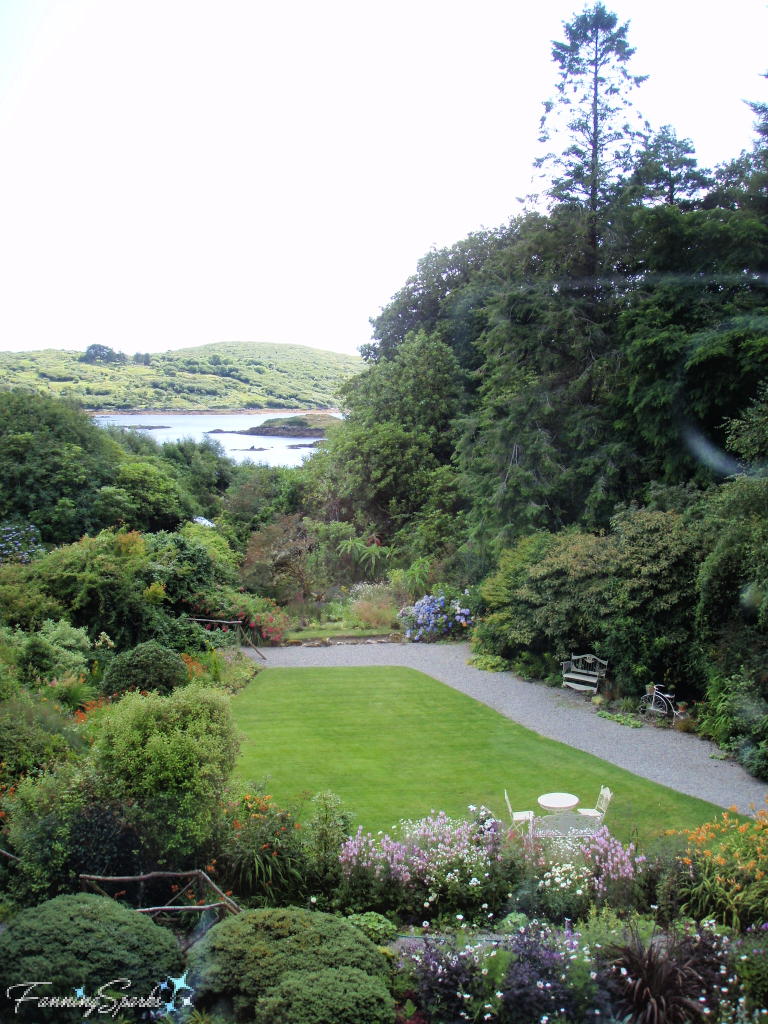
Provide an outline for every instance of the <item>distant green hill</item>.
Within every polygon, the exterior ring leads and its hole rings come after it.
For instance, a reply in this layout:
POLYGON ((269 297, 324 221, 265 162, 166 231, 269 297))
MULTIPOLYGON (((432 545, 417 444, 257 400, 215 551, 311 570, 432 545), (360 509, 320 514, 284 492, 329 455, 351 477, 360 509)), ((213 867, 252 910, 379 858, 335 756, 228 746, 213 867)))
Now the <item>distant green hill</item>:
POLYGON ((75 399, 88 409, 135 410, 171 410, 317 408, 335 407, 337 388, 365 365, 360 358, 301 346, 258 343, 219 343, 146 356, 127 357, 102 346, 92 346, 85 361, 82 353, 54 349, 16 353, 0 353, 0 387, 26 387, 55 396, 75 399))

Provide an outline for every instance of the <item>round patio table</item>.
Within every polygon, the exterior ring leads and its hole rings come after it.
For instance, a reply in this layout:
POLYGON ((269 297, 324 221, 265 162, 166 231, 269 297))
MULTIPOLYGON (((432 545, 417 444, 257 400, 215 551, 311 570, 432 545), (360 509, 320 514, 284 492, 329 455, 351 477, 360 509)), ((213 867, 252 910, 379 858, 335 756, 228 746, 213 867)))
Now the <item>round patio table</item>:
POLYGON ((579 798, 573 794, 558 792, 544 794, 538 798, 539 805, 545 810, 553 812, 561 812, 571 810, 577 806, 579 802, 579 798))

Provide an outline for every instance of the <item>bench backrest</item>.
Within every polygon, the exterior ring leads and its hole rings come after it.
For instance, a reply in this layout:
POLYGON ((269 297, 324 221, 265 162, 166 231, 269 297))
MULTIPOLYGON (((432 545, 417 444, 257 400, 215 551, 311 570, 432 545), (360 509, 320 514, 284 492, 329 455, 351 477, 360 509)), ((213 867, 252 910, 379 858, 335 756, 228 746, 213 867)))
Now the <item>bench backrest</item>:
POLYGON ((607 671, 608 661, 590 654, 582 655, 571 654, 571 666, 572 670, 593 674, 595 674, 600 678, 604 677, 607 671))

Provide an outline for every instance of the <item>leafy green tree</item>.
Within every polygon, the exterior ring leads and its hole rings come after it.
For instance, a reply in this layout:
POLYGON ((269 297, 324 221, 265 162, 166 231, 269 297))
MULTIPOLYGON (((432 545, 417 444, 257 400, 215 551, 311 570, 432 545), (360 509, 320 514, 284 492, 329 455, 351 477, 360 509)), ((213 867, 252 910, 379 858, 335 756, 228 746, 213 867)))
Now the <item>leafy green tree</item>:
POLYGON ((391 359, 409 334, 420 332, 434 334, 451 347, 462 369, 476 368, 478 361, 473 344, 483 325, 482 307, 484 298, 493 285, 482 280, 481 271, 491 256, 507 243, 508 228, 501 228, 476 232, 448 248, 432 250, 418 261, 416 274, 411 276, 377 317, 370 320, 373 330, 373 341, 360 347, 361 354, 368 361, 391 359))
POLYGON ((768 382, 764 382, 759 386, 757 396, 738 418, 731 418, 728 422, 728 433, 726 447, 737 454, 747 463, 763 462, 768 456, 768 382))
POLYGON ((220 442, 208 437, 199 443, 187 438, 173 443, 166 442, 160 450, 162 460, 172 465, 178 474, 181 484, 192 497, 200 511, 210 518, 219 513, 220 500, 232 481, 233 462, 224 455, 224 450, 220 442))
POLYGON ((423 331, 407 337, 390 359, 384 360, 351 379, 342 389, 341 396, 347 411, 347 421, 332 431, 331 439, 348 424, 370 427, 387 422, 396 422, 406 431, 414 431, 427 436, 431 452, 441 462, 448 462, 452 449, 451 425, 462 405, 462 377, 456 357, 451 349, 435 335, 428 335, 423 331))
POLYGON ((44 542, 64 543, 74 540, 92 529, 98 520, 93 505, 98 488, 113 483, 122 454, 118 446, 79 409, 64 402, 34 394, 6 392, 0 405, 0 519, 20 517, 35 524, 40 529, 44 542))

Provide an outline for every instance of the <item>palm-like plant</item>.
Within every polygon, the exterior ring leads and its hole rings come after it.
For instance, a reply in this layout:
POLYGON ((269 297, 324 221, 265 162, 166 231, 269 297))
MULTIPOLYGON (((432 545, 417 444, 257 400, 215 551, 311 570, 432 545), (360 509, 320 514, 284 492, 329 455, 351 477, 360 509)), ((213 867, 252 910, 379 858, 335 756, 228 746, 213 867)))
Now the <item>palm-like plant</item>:
POLYGON ((414 561, 411 565, 405 572, 405 579, 410 592, 414 599, 421 596, 426 592, 430 569, 430 559, 427 557, 421 557, 414 561))
POLYGON ((377 564, 390 560, 392 556, 393 552, 391 548, 380 545, 373 544, 366 548, 361 560, 362 564, 370 571, 371 575, 375 575, 377 564))
POLYGON ((616 946, 608 948, 610 976, 609 986, 617 997, 618 1017, 626 1016, 633 1024, 685 1024, 689 1022, 716 1019, 720 1003, 720 967, 724 960, 722 950, 718 951, 716 938, 706 932, 693 936, 652 938, 646 949, 635 931, 628 944, 622 947, 616 946))

